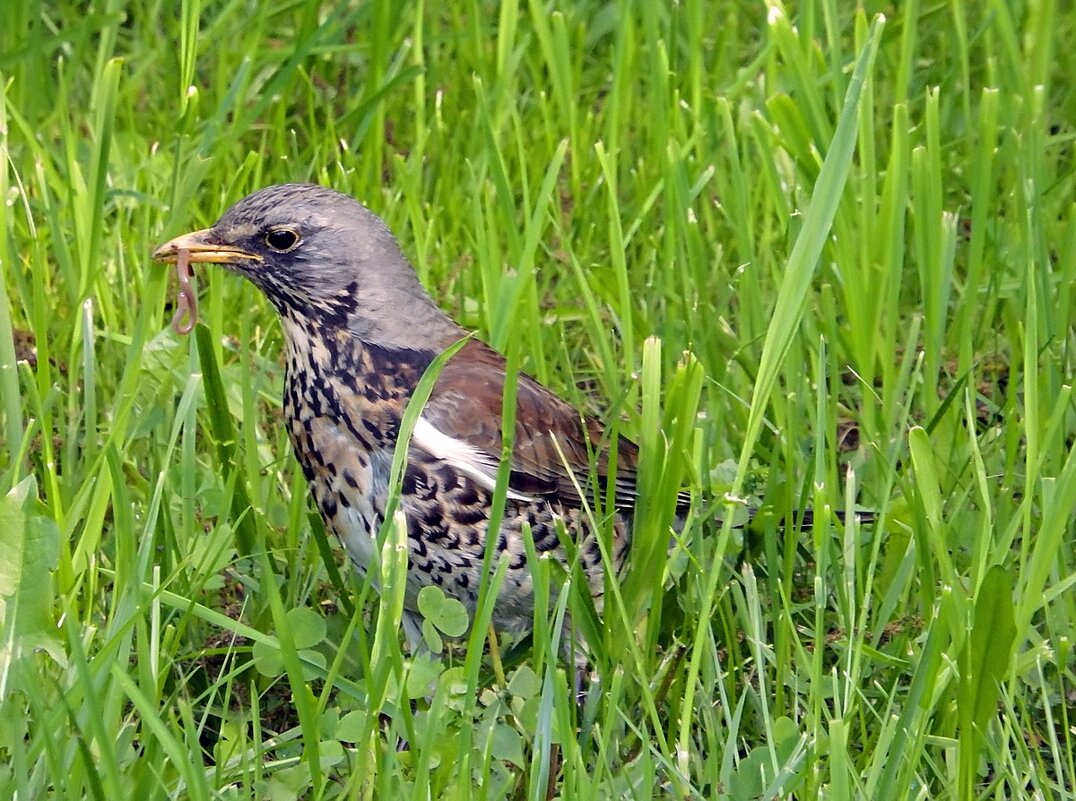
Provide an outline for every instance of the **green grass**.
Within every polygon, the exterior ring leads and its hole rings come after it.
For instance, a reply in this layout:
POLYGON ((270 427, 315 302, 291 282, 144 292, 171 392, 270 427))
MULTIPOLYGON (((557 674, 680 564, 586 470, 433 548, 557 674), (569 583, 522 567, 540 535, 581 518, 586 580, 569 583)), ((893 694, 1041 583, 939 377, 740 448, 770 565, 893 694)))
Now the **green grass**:
MULTIPOLYGON (((10 0, 0 30, 0 264, 0 797, 35 798, 1076 798, 1076 213, 1076 82, 1068 65, 1076 12, 1062 2, 835 3, 569 3, 291 2, 75 3, 10 0), (483 647, 487 605, 465 645, 412 658, 400 632, 401 528, 388 525, 382 555, 383 596, 350 574, 312 509, 281 424, 281 328, 254 288, 219 270, 197 272, 203 329, 183 340, 167 327, 174 295, 170 272, 147 258, 156 243, 211 221, 249 190, 288 180, 315 180, 355 195, 385 218, 440 304, 530 374, 639 443, 644 455, 633 572, 611 589, 601 623, 575 590, 540 604, 531 645, 495 655, 483 647), (598 683, 577 707, 559 644, 566 612, 589 632, 598 683), (685 486, 696 500, 686 526, 666 553, 675 492, 685 486), (766 505, 748 532, 720 523, 743 499, 766 505), (876 509, 878 525, 841 525, 834 510, 876 509), (813 531, 774 523, 805 505, 817 512, 813 531)), ((539 561, 537 587, 566 580, 539 561)))

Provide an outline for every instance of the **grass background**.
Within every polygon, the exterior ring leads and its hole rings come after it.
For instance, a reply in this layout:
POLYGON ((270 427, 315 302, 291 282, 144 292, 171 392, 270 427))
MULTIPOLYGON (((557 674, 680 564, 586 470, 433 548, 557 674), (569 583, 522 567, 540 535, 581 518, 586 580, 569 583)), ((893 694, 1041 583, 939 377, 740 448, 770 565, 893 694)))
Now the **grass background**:
MULTIPOLYGON (((306 2, 47 2, 9 0, 0 32, 0 197, 0 424, 0 796, 24 798, 1071 798, 1076 797, 1076 514, 1074 86, 1070 52, 1076 13, 1061 2, 768 3, 306 2), (210 222, 249 190, 284 180, 316 180, 355 195, 388 220, 435 299, 547 385, 640 442, 645 457, 634 568, 592 639, 598 682, 578 709, 557 654, 557 621, 575 592, 539 612, 532 648, 500 665, 474 646, 412 660, 400 647, 398 594, 377 595, 335 566, 280 424, 281 332, 268 305, 246 283, 213 269, 197 273, 204 327, 186 340, 167 329, 175 287, 148 255, 155 243, 210 222), (747 534, 716 522, 728 495, 767 503, 747 534), (680 485, 697 499, 677 546, 666 555, 669 513, 680 485), (776 528, 773 519, 810 504, 820 519, 813 531, 776 528), (880 512, 879 525, 843 527, 830 513, 860 505, 880 512)), ((386 533, 386 578, 401 570, 391 527, 386 533)), ((538 584, 561 579, 543 565, 538 584)))

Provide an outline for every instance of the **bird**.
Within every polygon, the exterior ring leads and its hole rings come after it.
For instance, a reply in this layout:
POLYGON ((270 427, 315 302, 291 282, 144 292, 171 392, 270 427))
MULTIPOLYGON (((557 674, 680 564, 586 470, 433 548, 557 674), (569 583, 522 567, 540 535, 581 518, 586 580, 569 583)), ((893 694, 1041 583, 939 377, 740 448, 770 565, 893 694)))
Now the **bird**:
POLYGON ((266 297, 281 319, 285 342, 284 420, 292 447, 326 527, 337 536, 360 575, 369 571, 389 503, 391 467, 405 409, 425 371, 447 348, 463 343, 442 366, 412 431, 397 501, 406 521, 408 563, 405 593, 405 623, 412 633, 420 623, 417 594, 431 584, 462 603, 473 619, 482 582, 483 558, 491 537, 495 560, 508 562, 490 622, 498 632, 523 633, 532 627, 535 598, 524 532, 528 526, 536 555, 547 555, 566 567, 576 559, 597 610, 601 610, 607 569, 621 576, 630 551, 639 449, 629 438, 610 436, 605 427, 523 372, 516 377, 514 424, 503 513, 495 532, 488 525, 502 452, 502 407, 508 374, 506 358, 456 323, 434 302, 383 220, 351 196, 316 184, 291 183, 268 186, 237 201, 211 227, 174 238, 154 249, 154 261, 215 264, 249 279, 266 297), (586 507, 596 492, 612 500, 611 544, 605 559, 586 507), (567 549, 557 529, 571 537, 567 549))

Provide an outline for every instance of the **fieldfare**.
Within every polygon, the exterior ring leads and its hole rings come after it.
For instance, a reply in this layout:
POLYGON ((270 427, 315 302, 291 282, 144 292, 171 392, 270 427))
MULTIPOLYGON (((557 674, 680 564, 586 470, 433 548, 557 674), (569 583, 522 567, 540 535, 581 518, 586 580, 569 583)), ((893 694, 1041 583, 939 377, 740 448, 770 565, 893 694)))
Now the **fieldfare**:
MULTIPOLYGON (((286 341, 285 416, 290 439, 321 515, 343 544, 355 567, 364 573, 372 558, 388 500, 390 468, 404 410, 422 375, 437 355, 469 335, 433 302, 383 221, 351 197, 317 185, 289 184, 265 187, 234 204, 211 228, 178 237, 155 249, 154 260, 219 264, 250 279, 272 303, 281 318, 286 341)), ((482 342, 470 339, 445 363, 413 430, 398 502, 407 520, 409 561, 405 606, 417 621, 416 598, 421 587, 434 584, 475 612, 491 506, 502 449, 502 397, 506 380, 506 358, 482 342)), ((586 524, 581 494, 611 491, 615 504, 610 562, 619 571, 629 550, 638 450, 632 442, 619 437, 613 450, 602 427, 526 375, 517 376, 516 419, 506 502, 495 542, 496 556, 508 553, 507 577, 494 606, 493 625, 501 631, 524 631, 532 625, 534 598, 522 527, 529 524, 536 553, 547 553, 564 563, 569 559, 557 531, 559 524, 572 538, 575 553, 599 609, 604 586, 604 568, 595 532, 586 524)))

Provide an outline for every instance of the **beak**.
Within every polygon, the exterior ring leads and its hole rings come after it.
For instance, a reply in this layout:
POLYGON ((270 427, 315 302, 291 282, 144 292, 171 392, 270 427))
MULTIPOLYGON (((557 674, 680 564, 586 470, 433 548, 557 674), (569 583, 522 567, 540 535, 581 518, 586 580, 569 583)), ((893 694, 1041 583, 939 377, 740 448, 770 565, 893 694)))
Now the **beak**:
POLYGON ((205 229, 180 236, 157 247, 152 254, 152 258, 157 261, 172 263, 177 262, 179 250, 189 250, 191 263, 211 263, 233 265, 245 261, 263 261, 262 256, 245 250, 218 242, 213 235, 211 229, 205 229))

